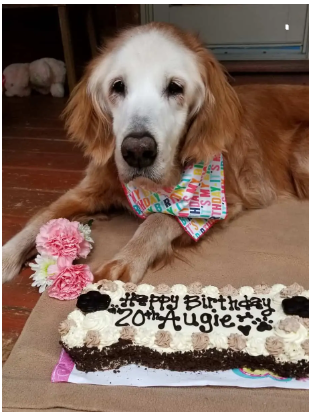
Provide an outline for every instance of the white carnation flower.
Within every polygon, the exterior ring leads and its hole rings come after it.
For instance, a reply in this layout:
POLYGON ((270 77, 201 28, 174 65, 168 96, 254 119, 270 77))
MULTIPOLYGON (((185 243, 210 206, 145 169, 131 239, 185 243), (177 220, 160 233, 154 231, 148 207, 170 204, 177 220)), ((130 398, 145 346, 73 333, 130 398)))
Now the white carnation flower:
POLYGON ((30 263, 29 265, 34 272, 30 277, 35 281, 31 285, 39 287, 39 292, 41 293, 49 286, 53 283, 53 280, 49 279, 54 273, 48 273, 48 268, 52 265, 56 265, 57 261, 56 258, 45 256, 38 255, 35 259, 35 263, 30 263))
MULTIPOLYGON (((78 229, 83 235, 85 240, 89 242, 89 243, 94 243, 94 242, 90 235, 91 235, 91 227, 87 224, 83 224, 79 223, 78 229)), ((92 249, 92 245, 90 244, 90 249, 92 249)))

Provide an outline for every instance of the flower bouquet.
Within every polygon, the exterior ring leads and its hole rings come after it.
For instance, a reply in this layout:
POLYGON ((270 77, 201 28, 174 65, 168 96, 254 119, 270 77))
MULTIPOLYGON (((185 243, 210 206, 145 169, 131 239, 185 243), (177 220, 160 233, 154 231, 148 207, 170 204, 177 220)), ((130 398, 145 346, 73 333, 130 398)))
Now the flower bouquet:
POLYGON ((88 265, 82 264, 73 264, 76 259, 87 257, 92 248, 91 228, 92 220, 86 224, 82 224, 76 221, 70 221, 63 218, 51 220, 41 227, 40 231, 36 238, 36 246, 38 253, 34 263, 29 263, 34 273, 30 276, 33 280, 32 286, 38 286, 41 294, 46 288, 50 297, 56 298, 62 300, 68 300, 77 298, 85 286, 93 281, 93 276, 88 265))

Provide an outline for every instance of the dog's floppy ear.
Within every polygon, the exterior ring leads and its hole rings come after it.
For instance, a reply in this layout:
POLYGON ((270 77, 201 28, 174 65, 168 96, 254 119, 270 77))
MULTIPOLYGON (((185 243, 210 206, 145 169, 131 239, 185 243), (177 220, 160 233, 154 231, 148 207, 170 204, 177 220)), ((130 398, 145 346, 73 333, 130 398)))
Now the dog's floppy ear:
POLYGON ((103 165, 109 160, 113 153, 114 147, 114 140, 112 132, 112 125, 110 116, 102 110, 95 98, 89 93, 88 86, 88 81, 93 64, 88 69, 80 82, 73 91, 68 104, 63 113, 63 117, 65 120, 65 126, 68 132, 70 138, 83 148, 85 154, 89 156, 99 165, 103 165))
POLYGON ((205 90, 205 97, 202 104, 194 116, 189 125, 187 133, 181 153, 181 158, 182 162, 191 161, 195 162, 212 160, 210 159, 219 152, 226 151, 236 135, 239 127, 240 111, 240 104, 237 96, 233 88, 229 85, 224 72, 220 65, 214 57, 206 50, 201 46, 195 51, 200 63, 200 71, 205 90))

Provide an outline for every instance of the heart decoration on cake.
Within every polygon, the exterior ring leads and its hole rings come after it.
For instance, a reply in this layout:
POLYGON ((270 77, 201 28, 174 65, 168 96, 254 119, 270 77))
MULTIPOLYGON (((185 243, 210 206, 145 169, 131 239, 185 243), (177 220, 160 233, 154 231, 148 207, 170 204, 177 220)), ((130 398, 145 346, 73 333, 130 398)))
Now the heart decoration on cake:
POLYGON ((247 326, 240 325, 239 327, 238 325, 238 330, 241 332, 246 336, 248 336, 250 332, 251 328, 251 326, 249 325, 245 325, 247 326))

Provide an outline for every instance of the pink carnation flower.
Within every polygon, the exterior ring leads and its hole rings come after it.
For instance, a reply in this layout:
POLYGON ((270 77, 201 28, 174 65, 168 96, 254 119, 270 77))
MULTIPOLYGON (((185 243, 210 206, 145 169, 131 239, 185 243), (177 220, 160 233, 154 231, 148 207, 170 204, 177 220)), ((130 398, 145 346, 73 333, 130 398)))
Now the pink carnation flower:
POLYGON ((62 300, 71 300, 77 298, 80 294, 83 288, 93 281, 93 276, 88 265, 78 264, 77 265, 65 266, 53 265, 49 266, 48 271, 50 273, 56 273, 48 279, 53 280, 53 284, 49 287, 48 292, 49 296, 55 298, 62 300))
POLYGON ((69 265, 73 262, 72 261, 79 257, 86 258, 90 251, 91 247, 90 243, 85 240, 84 236, 79 229, 79 222, 72 222, 63 218, 51 220, 41 227, 40 231, 36 238, 37 251, 43 255, 47 255, 60 258, 57 261, 63 266, 64 264, 69 265))

